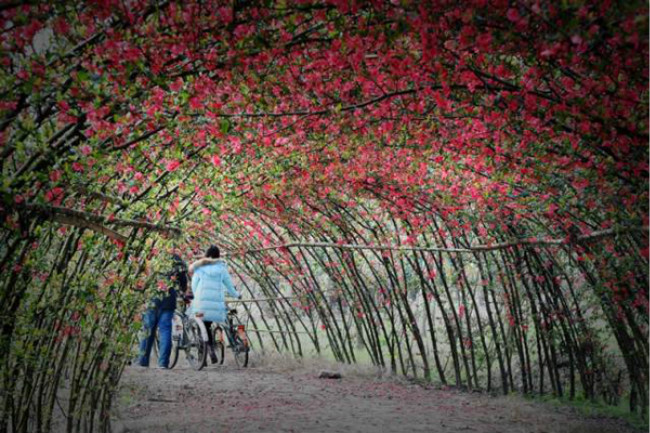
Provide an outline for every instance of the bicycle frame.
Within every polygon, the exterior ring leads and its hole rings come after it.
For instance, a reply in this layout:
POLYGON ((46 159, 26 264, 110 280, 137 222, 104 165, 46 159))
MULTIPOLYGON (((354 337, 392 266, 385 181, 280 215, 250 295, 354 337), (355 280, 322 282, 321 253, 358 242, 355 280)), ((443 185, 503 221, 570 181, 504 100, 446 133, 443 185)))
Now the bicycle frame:
POLYGON ((203 350, 203 355, 199 355, 199 362, 197 363, 190 361, 190 365, 196 370, 203 369, 208 337, 208 332, 202 319, 202 314, 187 315, 186 308, 182 307, 175 312, 175 317, 180 318, 180 323, 173 321, 172 336, 173 342, 176 342, 176 347, 172 349, 176 352, 172 354, 171 369, 176 364, 178 357, 178 350, 184 350, 187 355, 194 345, 189 339, 188 333, 190 329, 195 326, 196 331, 198 327, 199 354, 203 350))
MULTIPOLYGON (((208 334, 207 330, 203 321, 203 313, 196 313, 193 317, 199 325, 199 329, 201 333, 201 337, 204 341, 208 341, 208 334)), ((188 323, 191 317, 186 315, 187 319, 188 323)))
MULTIPOLYGON (((244 343, 247 348, 249 344, 247 335, 245 332, 245 325, 240 324, 236 326, 232 318, 232 315, 228 314, 227 325, 225 329, 220 326, 216 329, 222 329, 225 333, 229 343, 232 347, 236 344, 234 336, 237 334, 244 343), (234 327, 237 326, 237 329, 234 327)), ((224 343, 223 338, 223 332, 220 336, 221 343, 224 343)))
POLYGON ((247 335, 245 331, 245 325, 241 324, 236 314, 236 310, 232 309, 228 311, 226 323, 217 324, 215 330, 215 346, 221 354, 221 364, 223 360, 225 344, 225 339, 228 341, 228 345, 231 349, 235 357, 235 361, 242 367, 247 367, 250 348, 250 343, 247 335), (224 339, 224 332, 226 336, 224 339))
MULTIPOLYGON (((184 339, 185 335, 182 331, 188 327, 189 321, 192 317, 197 321, 201 334, 201 338, 207 342, 208 336, 207 330, 203 321, 203 313, 197 313, 192 316, 187 315, 186 308, 184 307, 177 311, 181 317, 182 323, 180 330, 181 339, 184 339)), ((172 339, 177 333, 178 329, 172 328, 172 339)), ((181 347, 185 347, 184 343, 181 347)))

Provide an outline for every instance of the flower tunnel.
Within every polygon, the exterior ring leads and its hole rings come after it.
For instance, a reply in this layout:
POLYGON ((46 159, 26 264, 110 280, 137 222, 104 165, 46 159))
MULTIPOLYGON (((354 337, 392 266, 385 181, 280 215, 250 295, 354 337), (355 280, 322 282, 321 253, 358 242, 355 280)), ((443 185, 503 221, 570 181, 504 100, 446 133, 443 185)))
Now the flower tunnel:
POLYGON ((256 350, 286 352, 301 358, 316 353, 346 363, 366 362, 402 375, 461 388, 498 393, 546 394, 628 405, 630 410, 648 416, 648 10, 647 2, 453 1, 214 1, 106 0, 102 1, 0 4, 2 50, 0 112, 2 183, 0 263, 1 272, 0 431, 49 431, 56 413, 65 414, 68 431, 106 429, 116 387, 132 351, 142 305, 159 289, 158 276, 172 250, 190 261, 211 244, 220 245, 244 299, 256 350))

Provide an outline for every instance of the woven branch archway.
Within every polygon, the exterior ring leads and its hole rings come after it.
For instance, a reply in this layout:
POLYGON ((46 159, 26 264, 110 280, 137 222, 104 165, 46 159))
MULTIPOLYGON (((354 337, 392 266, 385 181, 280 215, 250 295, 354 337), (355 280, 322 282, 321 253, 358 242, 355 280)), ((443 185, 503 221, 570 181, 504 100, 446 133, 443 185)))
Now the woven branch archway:
POLYGON ((0 128, 3 194, 0 257, 2 300, 0 431, 47 431, 62 411, 68 431, 106 429, 113 393, 132 349, 134 324, 144 301, 159 288, 157 276, 172 248, 189 259, 212 241, 223 246, 247 296, 265 301, 245 303, 263 347, 303 356, 313 349, 343 362, 370 362, 399 373, 461 387, 502 392, 546 393, 628 404, 632 411, 648 413, 648 81, 647 4, 599 2, 578 6, 548 2, 281 2, 158 1, 154 0, 2 5, 0 128))

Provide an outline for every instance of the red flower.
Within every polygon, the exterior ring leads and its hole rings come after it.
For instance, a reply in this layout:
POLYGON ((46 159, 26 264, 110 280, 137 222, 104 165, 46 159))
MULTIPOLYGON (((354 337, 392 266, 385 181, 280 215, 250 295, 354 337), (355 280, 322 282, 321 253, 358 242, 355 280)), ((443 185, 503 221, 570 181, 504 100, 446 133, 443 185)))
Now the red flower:
POLYGON ((172 172, 176 170, 181 164, 180 162, 176 160, 171 160, 173 161, 169 161, 166 165, 166 170, 170 172, 172 172))
POLYGON ((46 201, 51 202, 60 202, 60 201, 63 196, 63 192, 64 192, 63 188, 59 187, 56 187, 46 192, 45 197, 46 201))
POLYGON ((520 16, 518 12, 515 8, 511 8, 507 10, 506 16, 508 19, 509 20, 513 22, 517 22, 520 18, 520 16))

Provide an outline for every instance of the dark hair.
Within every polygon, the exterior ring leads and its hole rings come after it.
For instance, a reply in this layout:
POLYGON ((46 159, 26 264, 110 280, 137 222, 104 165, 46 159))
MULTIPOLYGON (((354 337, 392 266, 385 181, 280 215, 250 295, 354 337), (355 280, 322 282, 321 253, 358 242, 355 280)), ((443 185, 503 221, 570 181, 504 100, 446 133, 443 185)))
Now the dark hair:
POLYGON ((171 255, 171 259, 174 264, 180 263, 184 263, 182 259, 179 254, 174 253, 171 255))
POLYGON ((211 245, 207 250, 205 254, 207 258, 219 258, 220 256, 220 251, 218 247, 214 245, 211 245))

